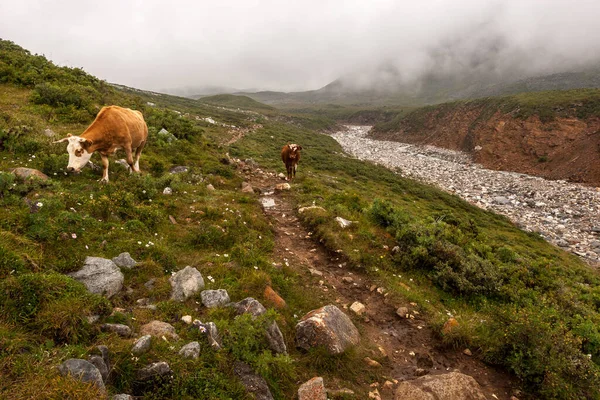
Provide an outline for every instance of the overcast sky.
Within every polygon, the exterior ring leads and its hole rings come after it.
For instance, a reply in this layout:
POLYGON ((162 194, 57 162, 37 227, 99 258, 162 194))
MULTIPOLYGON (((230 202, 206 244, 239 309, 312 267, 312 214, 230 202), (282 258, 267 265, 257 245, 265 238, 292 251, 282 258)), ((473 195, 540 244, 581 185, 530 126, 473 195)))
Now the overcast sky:
POLYGON ((400 71, 401 79, 410 80, 430 70, 449 71, 483 68, 502 73, 516 68, 527 73, 552 71, 580 66, 597 60, 600 55, 600 0, 394 0, 294 0, 173 0, 169 1, 147 0, 1 0, 0 5, 0 38, 11 40, 34 53, 43 54, 57 64, 80 67, 102 79, 144 89, 157 90, 168 88, 211 85, 279 90, 302 90, 318 88, 341 76, 353 76, 367 83, 384 64, 400 71))

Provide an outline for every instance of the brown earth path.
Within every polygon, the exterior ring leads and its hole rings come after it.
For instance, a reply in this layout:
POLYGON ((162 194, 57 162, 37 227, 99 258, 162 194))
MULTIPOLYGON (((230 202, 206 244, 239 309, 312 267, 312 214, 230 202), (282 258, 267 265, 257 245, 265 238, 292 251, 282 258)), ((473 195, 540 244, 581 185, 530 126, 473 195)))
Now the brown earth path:
MULTIPOLYGON (((290 191, 274 191, 275 185, 285 182, 274 174, 265 172, 255 166, 244 165, 246 181, 256 190, 261 192, 261 198, 272 198, 275 202, 275 206, 263 209, 275 232, 275 260, 288 264, 301 275, 306 276, 306 286, 315 285, 321 289, 323 305, 336 304, 352 317, 362 332, 361 340, 376 350, 379 346, 384 350, 374 351, 371 358, 384 359, 381 375, 400 381, 414 379, 419 368, 429 370, 429 374, 440 374, 456 370, 473 377, 481 386, 488 399, 510 399, 518 385, 517 379, 507 373, 491 367, 474 357, 463 354, 463 349, 453 349, 443 345, 423 318, 413 311, 414 319, 402 318, 396 315, 396 309, 402 305, 415 310, 416 304, 392 304, 378 289, 380 285, 362 271, 350 268, 345 262, 343 255, 330 252, 313 237, 300 222, 290 191), (366 312, 360 318, 347 308, 357 300, 366 306, 366 312), (322 275, 316 273, 310 269, 319 271, 322 275), (387 353, 387 358, 381 356, 387 353)), ((380 382, 378 389, 382 399, 393 399, 393 391, 382 389, 384 381, 380 382)), ((295 190, 293 182, 290 189, 295 190)))

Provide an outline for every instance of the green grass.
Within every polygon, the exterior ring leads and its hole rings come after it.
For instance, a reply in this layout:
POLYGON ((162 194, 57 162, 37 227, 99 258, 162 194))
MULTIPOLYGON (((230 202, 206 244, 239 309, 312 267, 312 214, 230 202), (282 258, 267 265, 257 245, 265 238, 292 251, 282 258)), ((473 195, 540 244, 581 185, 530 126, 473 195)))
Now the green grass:
POLYGON ((198 99, 199 102, 222 106, 239 108, 245 110, 250 110, 254 111, 267 112, 275 110, 274 107, 261 103, 247 96, 227 94, 219 94, 221 95, 206 96, 198 99))

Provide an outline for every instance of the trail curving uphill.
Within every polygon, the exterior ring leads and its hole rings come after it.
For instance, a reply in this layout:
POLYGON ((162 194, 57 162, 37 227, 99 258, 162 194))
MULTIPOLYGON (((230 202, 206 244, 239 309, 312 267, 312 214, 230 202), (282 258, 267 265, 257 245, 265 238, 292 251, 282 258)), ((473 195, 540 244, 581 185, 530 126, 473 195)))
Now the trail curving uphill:
POLYGON ((469 155, 464 153, 430 146, 420 146, 392 141, 375 140, 366 138, 371 126, 345 126, 344 130, 331 134, 334 139, 338 141, 346 152, 359 159, 373 162, 395 170, 399 168, 402 175, 436 186, 484 209, 488 209, 506 216, 523 229, 538 233, 550 242, 581 257, 591 265, 598 266, 600 261, 600 189, 559 180, 554 181, 519 173, 484 169, 472 161, 469 155))

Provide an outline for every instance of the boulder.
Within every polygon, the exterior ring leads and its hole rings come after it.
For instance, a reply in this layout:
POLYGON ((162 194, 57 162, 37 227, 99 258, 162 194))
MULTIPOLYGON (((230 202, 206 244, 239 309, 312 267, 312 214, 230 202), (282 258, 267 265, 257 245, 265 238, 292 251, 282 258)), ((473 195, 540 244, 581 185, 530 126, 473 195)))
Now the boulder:
POLYGON ((124 275, 112 260, 96 257, 86 257, 83 268, 68 275, 77 280, 83 283, 90 292, 97 294, 103 295, 108 298, 110 298, 119 292, 122 288, 124 279, 124 275))
POLYGON ((240 315, 245 313, 249 313, 256 317, 266 312, 266 308, 258 301, 254 298, 248 297, 236 303, 232 304, 232 306, 236 311, 236 313, 240 315))
POLYGON ((327 394, 324 385, 322 377, 314 377, 300 386, 298 390, 298 400, 327 400, 327 394))
POLYGON ((114 324, 108 323, 106 324, 102 324, 100 327, 102 331, 115 333, 118 335, 122 337, 130 337, 132 332, 130 327, 126 325, 122 324, 114 324))
POLYGON ((234 364, 234 372, 248 392, 252 394, 256 400, 273 400, 273 397, 265 380, 260 376, 253 372, 250 366, 240 361, 236 361, 234 364))
POLYGON ((19 167, 12 170, 11 173, 15 175, 18 178, 22 180, 39 179, 45 181, 49 179, 49 177, 40 171, 35 169, 22 167, 19 167))
POLYGON ((152 336, 148 334, 137 339, 134 344, 131 350, 131 353, 137 356, 143 354, 149 350, 151 346, 151 340, 152 336))
POLYGON ((149 335, 160 338, 163 336, 174 340, 178 340, 179 338, 174 327, 171 325, 165 322, 154 320, 147 324, 143 325, 140 329, 140 333, 143 335, 149 335))
POLYGON ((203 278, 201 274, 197 269, 187 265, 185 268, 172 275, 169 280, 172 287, 172 292, 171 299, 175 301, 184 301, 205 287, 203 278))
POLYGON ((203 305, 208 308, 214 308, 223 306, 227 305, 230 301, 229 295, 225 289, 218 289, 216 290, 205 290, 200 293, 203 305))
POLYGON ((180 349, 179 354, 184 358, 198 359, 200 352, 200 344, 196 341, 189 343, 185 345, 180 349))
POLYGON ((321 346, 325 347, 330 354, 342 354, 349 346, 357 345, 360 341, 360 336, 358 331, 348 316, 343 313, 339 308, 333 305, 328 305, 312 311, 305 315, 296 326, 296 343, 297 347, 307 350, 314 347, 321 346))
POLYGON ((61 376, 71 376, 83 382, 88 382, 93 384, 104 392, 105 388, 101 373, 95 365, 83 359, 68 359, 59 366, 58 369, 61 376))
POLYGON ((112 258, 112 260, 118 267, 123 268, 131 269, 137 265, 137 262, 132 258, 128 252, 123 252, 116 257, 112 258))
POLYGON ((485 400, 486 398, 477 382, 471 377, 458 372, 454 372, 441 375, 425 376, 414 380, 401 382, 395 392, 394 400, 435 400, 439 399, 450 400, 485 400))

